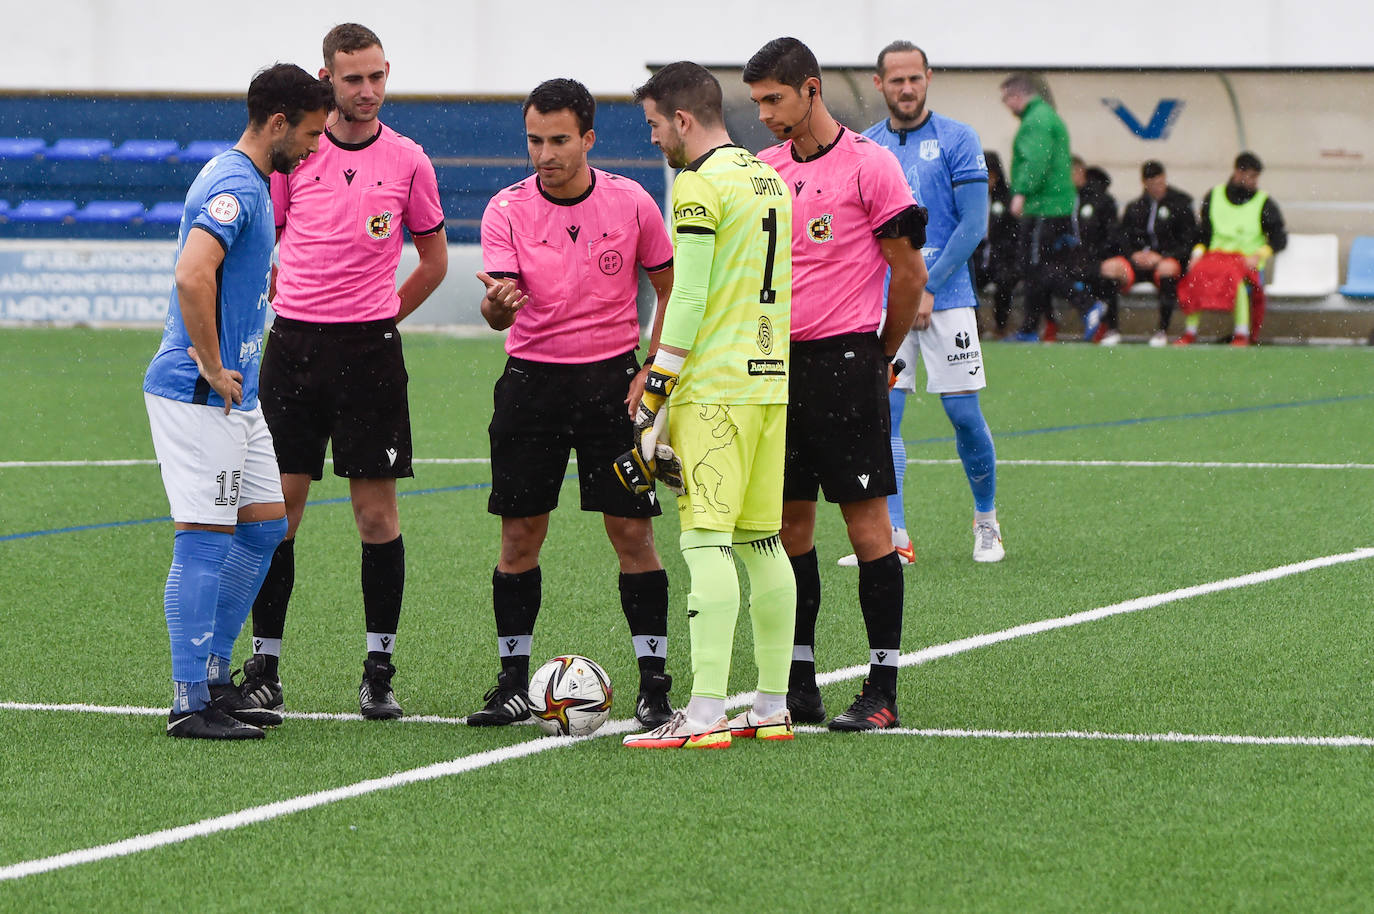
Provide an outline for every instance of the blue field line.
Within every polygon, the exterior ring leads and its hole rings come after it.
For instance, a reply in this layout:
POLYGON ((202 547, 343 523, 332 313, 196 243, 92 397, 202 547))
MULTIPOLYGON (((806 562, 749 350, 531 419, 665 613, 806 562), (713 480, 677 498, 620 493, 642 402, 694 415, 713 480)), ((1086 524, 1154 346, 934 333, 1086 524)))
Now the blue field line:
MULTIPOLYGON (((83 525, 18 533, 0 536, 0 542, 26 539, 61 534, 155 523, 166 523, 171 521, 170 515, 161 517, 83 525)), ((485 489, 492 485, 488 482, 472 484, 397 492, 398 497, 418 496, 485 489)), ((307 506, 335 505, 350 502, 350 497, 338 497, 307 502, 307 506)))
MULTIPOLYGON (((1259 405, 1201 412, 1125 419, 1014 431, 993 431, 994 439, 999 439, 1072 431, 1126 426, 1158 422, 1201 419, 1289 408, 1314 406, 1370 399, 1374 394, 1364 394, 1322 398, 1309 400, 1259 405)), ((947 443, 956 441, 954 436, 905 440, 907 446, 931 443, 947 443)))

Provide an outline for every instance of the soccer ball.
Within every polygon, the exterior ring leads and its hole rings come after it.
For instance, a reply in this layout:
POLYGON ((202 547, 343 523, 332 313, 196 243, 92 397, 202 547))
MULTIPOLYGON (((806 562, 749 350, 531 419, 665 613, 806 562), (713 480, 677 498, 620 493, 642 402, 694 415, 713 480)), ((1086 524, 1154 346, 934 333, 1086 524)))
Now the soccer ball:
POLYGON ((585 736, 594 732, 608 719, 612 703, 612 688, 609 676, 598 664, 583 656, 567 655, 553 658, 538 669, 531 679, 528 694, 530 710, 536 723, 549 735, 585 736))

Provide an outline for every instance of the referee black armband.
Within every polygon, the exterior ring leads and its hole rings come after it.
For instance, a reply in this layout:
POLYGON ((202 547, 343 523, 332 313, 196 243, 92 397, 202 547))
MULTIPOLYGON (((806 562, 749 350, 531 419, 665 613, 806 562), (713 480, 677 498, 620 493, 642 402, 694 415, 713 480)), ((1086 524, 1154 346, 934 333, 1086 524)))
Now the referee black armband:
POLYGON ((903 237, 908 238, 913 248, 919 250, 926 245, 926 227, 928 220, 928 211, 919 205, 912 205, 895 215, 880 226, 874 233, 878 239, 885 239, 903 237))

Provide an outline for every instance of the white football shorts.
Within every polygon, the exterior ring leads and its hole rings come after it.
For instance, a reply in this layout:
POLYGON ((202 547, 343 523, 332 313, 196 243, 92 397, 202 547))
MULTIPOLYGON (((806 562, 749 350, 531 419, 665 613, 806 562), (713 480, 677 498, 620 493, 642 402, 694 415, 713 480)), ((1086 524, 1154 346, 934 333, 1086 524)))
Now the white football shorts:
POLYGON ((906 362, 895 386, 910 393, 915 391, 915 369, 918 354, 923 359, 927 375, 927 392, 939 394, 978 390, 987 386, 977 330, 976 309, 971 306, 933 311, 929 329, 910 331, 900 346, 897 357, 906 362))
POLYGON ((284 502, 272 439, 260 407, 245 411, 236 409, 226 416, 222 407, 188 403, 144 393, 155 450, 174 522, 226 526, 236 525, 238 509, 248 505, 284 502))

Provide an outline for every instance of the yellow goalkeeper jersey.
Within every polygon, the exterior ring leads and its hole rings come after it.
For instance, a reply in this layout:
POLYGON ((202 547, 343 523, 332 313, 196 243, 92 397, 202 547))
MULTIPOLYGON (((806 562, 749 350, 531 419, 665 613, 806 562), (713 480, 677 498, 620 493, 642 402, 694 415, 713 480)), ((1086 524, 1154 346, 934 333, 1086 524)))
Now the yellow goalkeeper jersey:
MULTIPOLYGON (((791 296, 791 195, 775 170, 741 147, 721 145, 684 168, 674 182, 672 200, 675 245, 687 234, 712 235, 715 244, 700 321, 669 306, 660 340, 664 344, 690 350, 671 400, 675 403, 770 404, 787 402, 791 296)), ((674 286, 688 278, 677 272, 674 286)))

